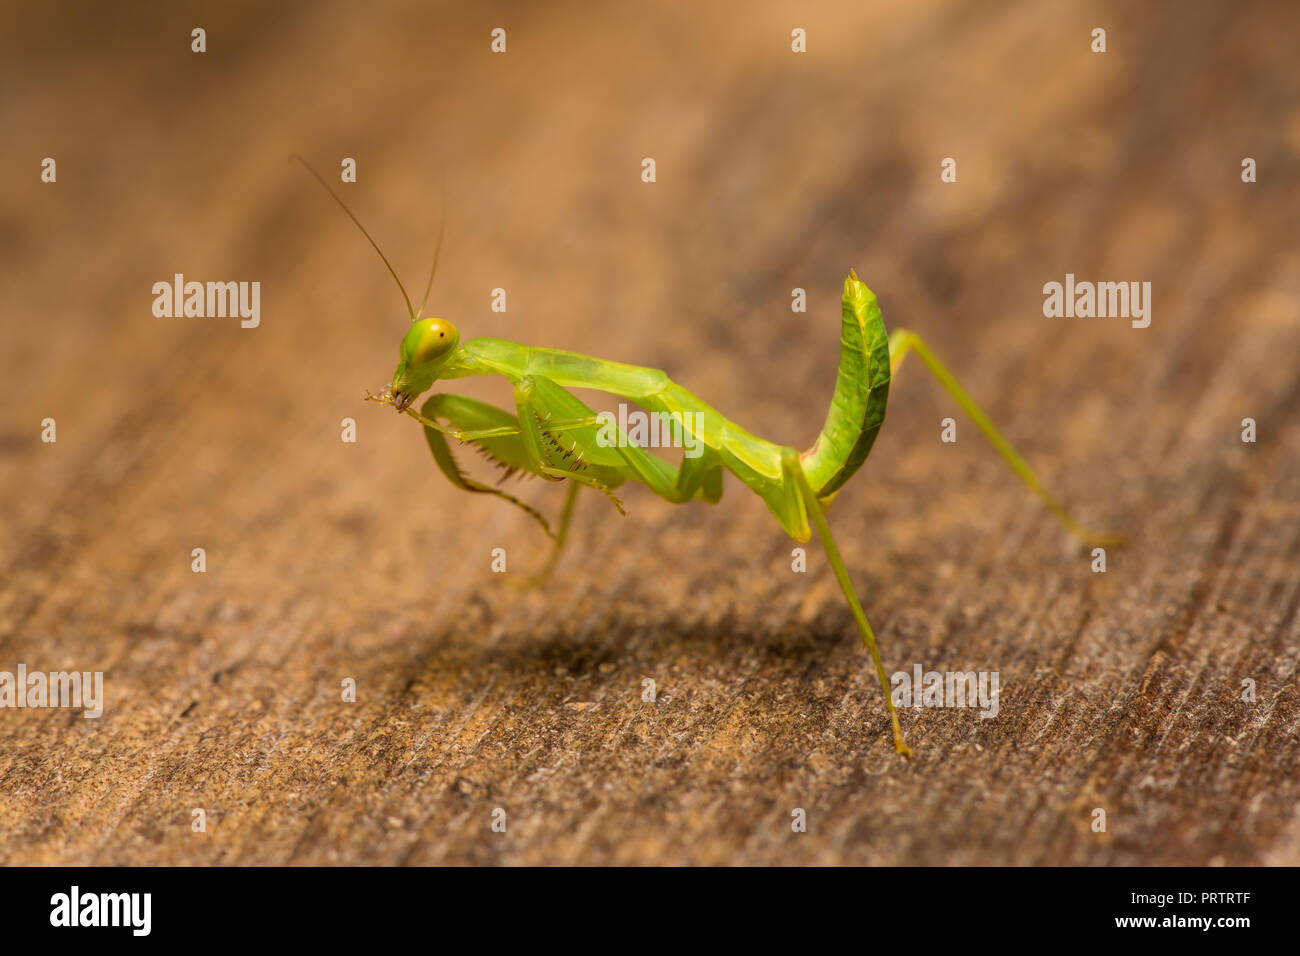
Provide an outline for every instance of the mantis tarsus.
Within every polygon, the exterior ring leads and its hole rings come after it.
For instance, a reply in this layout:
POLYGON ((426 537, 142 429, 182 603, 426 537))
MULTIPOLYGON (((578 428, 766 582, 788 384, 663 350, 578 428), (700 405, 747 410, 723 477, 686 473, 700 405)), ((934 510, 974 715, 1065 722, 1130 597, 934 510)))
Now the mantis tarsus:
MULTIPOLYGON (((886 702, 897 752, 909 758, 876 640, 826 521, 825 508, 866 459, 883 422, 891 378, 908 353, 913 351, 1025 483, 1075 536, 1093 545, 1118 541, 1118 537, 1090 534, 1069 515, 916 333, 901 329, 887 334, 875 295, 850 271, 842 297, 841 359, 830 411, 814 446, 803 453, 753 436, 658 370, 490 338, 461 339, 456 326, 442 318, 422 318, 383 253, 358 220, 318 173, 302 161, 371 242, 401 290, 413 323, 400 343, 400 358, 387 393, 365 398, 390 405, 420 421, 437 466, 457 488, 497 496, 527 511, 555 542, 542 575, 550 571, 565 541, 581 485, 603 493, 622 514, 622 503, 612 492, 627 480, 639 481, 668 502, 720 501, 724 468, 761 497, 787 534, 805 543, 815 528, 874 665, 886 702), (703 448, 698 457, 684 457, 680 469, 620 437, 615 444, 603 439, 597 415, 568 388, 595 389, 627 399, 652 412, 676 414, 703 448), (554 531, 540 512, 501 489, 467 478, 454 458, 446 437, 472 444, 509 474, 516 472, 570 484, 558 526, 554 531), (461 394, 435 393, 416 411, 411 404, 438 380, 500 374, 514 386, 515 414, 461 394)), ((435 252, 426 298, 439 255, 435 252)))

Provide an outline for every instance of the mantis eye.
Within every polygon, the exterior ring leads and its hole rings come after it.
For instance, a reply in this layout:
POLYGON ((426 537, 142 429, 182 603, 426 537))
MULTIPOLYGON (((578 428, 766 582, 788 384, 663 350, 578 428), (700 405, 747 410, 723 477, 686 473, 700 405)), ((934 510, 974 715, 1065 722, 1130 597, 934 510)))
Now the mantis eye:
POLYGON ((401 352, 409 367, 415 367, 442 360, 457 346, 459 339, 458 331, 450 322, 436 318, 422 319, 411 326, 402 343, 401 352))

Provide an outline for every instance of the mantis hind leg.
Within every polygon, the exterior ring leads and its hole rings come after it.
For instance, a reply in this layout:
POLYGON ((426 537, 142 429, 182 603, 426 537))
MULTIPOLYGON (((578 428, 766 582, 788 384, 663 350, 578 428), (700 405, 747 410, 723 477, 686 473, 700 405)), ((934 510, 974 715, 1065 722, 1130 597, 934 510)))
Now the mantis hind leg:
MULTIPOLYGON (((822 505, 804 473, 798 454, 793 448, 783 448, 782 453, 782 467, 784 482, 791 493, 789 507, 804 508, 822 544, 837 580, 846 598, 863 641, 870 654, 885 700, 891 723, 896 751, 910 760, 912 753, 904 741, 888 678, 879 651, 874 633, 866 617, 829 528, 822 505)), ((795 525, 803 523, 792 514, 790 524, 795 525)))
POLYGON ((888 337, 891 376, 902 363, 909 351, 916 353, 924 365, 961 407, 1026 486, 1035 493, 1071 534, 1092 546, 1109 546, 1121 543, 1124 539, 1122 535, 1095 533, 1082 526, 1043 486, 1035 473, 1002 435, 960 384, 933 354, 918 335, 906 329, 897 329, 888 337))

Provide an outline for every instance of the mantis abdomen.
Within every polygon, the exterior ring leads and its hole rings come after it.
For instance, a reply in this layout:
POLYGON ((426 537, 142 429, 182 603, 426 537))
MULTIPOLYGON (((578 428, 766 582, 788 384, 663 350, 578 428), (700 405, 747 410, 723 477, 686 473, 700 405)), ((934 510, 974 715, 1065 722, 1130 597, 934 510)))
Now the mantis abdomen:
POLYGON ((830 410, 817 441, 801 458, 803 469, 819 498, 830 497, 854 474, 866 459, 884 420, 891 374, 889 341, 876 297, 852 271, 845 282, 842 303, 841 359, 830 410))

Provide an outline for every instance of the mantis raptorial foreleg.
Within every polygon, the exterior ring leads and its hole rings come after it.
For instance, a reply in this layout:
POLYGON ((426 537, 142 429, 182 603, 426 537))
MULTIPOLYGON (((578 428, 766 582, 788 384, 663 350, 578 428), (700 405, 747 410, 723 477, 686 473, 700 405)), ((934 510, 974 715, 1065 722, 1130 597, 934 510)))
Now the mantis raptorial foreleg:
POLYGON ((468 397, 447 393, 441 393, 431 397, 423 406, 418 416, 425 425, 426 439, 438 467, 454 485, 468 491, 495 495, 519 507, 540 523, 554 544, 548 559, 538 573, 523 582, 526 586, 544 583, 553 569, 565 543, 574 512, 579 484, 570 485, 557 529, 553 531, 543 516, 532 507, 498 488, 483 484, 465 476, 454 459, 444 434, 450 432, 472 442, 505 470, 502 481, 515 473, 530 474, 529 461, 520 432, 518 419, 503 410, 468 397), (452 427, 444 431, 436 419, 448 421, 452 427))
MULTIPOLYGON (((554 543, 551 553, 539 572, 520 583, 529 586, 544 583, 549 577, 565 544, 574 513, 579 485, 588 484, 606 493, 621 511, 621 502, 607 490, 621 483, 621 477, 615 476, 606 484, 584 475, 560 474, 548 466, 540 472, 528 454, 518 418, 492 405, 464 396, 448 393, 440 393, 430 397, 418 412, 411 408, 404 410, 423 425, 427 442, 438 467, 455 486, 467 491, 494 495, 520 508, 537 521, 554 543), (516 473, 537 475, 554 480, 572 477, 558 526, 555 531, 536 509, 498 488, 483 484, 465 475, 460 469, 445 436, 471 443, 504 470, 501 481, 516 473)), ((548 411, 536 416, 545 422, 546 431, 562 434, 598 425, 596 416, 589 414, 574 418, 551 418, 548 411)), ((394 404, 390 396, 366 394, 367 399, 384 404, 394 404)))
POLYGON ((457 426, 460 434, 469 434, 475 430, 493 432, 490 436, 474 439, 476 445, 505 470, 502 480, 526 466, 526 459, 518 433, 518 421, 503 410, 467 397, 446 393, 433 395, 424 405, 419 416, 426 423, 424 430, 427 442, 438 467, 453 484, 463 490, 497 496, 520 508, 531 516, 556 543, 557 550, 561 543, 561 534, 554 533, 545 518, 535 509, 499 488, 483 484, 464 475, 455 460, 441 428, 434 428, 436 418, 443 418, 457 426))
POLYGON ((536 574, 521 582, 524 586, 535 586, 547 582, 565 544, 575 509, 579 483, 572 483, 569 487, 557 529, 553 532, 543 516, 529 505, 497 488, 482 484, 465 476, 459 469, 444 435, 446 430, 465 436, 506 470, 502 480, 517 471, 528 475, 528 459, 517 418, 494 406, 460 395, 441 393, 431 397, 423 406, 418 416, 425 424, 425 435, 438 467, 454 485, 468 491, 495 495, 519 507, 540 523, 554 544, 546 561, 536 574), (454 428, 444 430, 437 422, 439 418, 448 421, 454 428))
POLYGON ((1091 546, 1114 546, 1124 541, 1123 535, 1099 534, 1082 527, 1043 486, 1034 472, 991 422, 985 414, 947 369, 934 355, 917 334, 905 329, 896 329, 889 336, 891 376, 899 367, 909 351, 914 351, 926 367, 971 419, 1026 486, 1033 491, 1072 534, 1091 546))
POLYGON ((598 490, 609 498, 621 514, 626 514, 621 501, 610 490, 623 482, 623 476, 607 467, 618 457, 609 455, 614 450, 602 448, 595 440, 596 416, 570 393, 560 390, 564 398, 558 400, 547 392, 539 394, 540 380, 525 376, 515 383, 514 393, 518 411, 519 439, 532 471, 547 480, 556 481, 568 480, 598 490), (562 441, 548 425, 552 418, 581 419, 586 417, 591 423, 588 427, 572 429, 562 441))
POLYGON ((898 753, 910 759, 911 751, 904 741, 888 678, 878 648, 875 636, 855 592, 844 563, 829 529, 823 509, 802 468, 798 453, 792 448, 783 448, 782 453, 782 468, 784 481, 792 492, 793 506, 805 509, 822 544, 837 580, 850 606, 851 612, 872 659, 885 699, 892 727, 895 746, 898 753))

